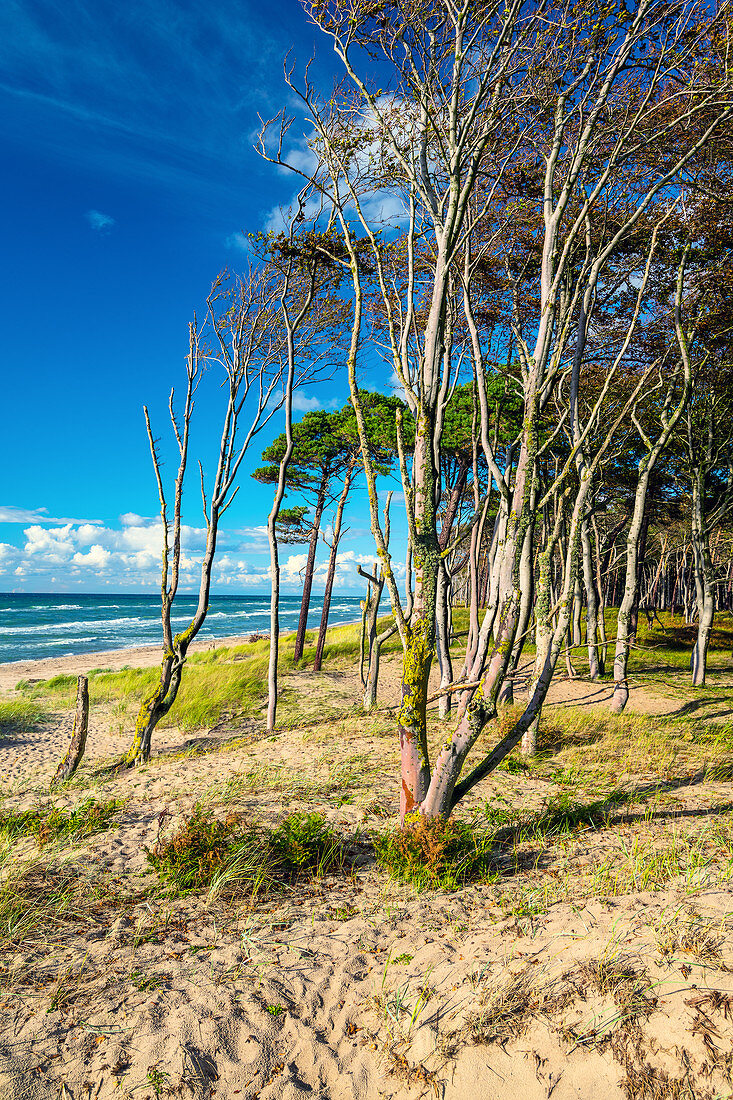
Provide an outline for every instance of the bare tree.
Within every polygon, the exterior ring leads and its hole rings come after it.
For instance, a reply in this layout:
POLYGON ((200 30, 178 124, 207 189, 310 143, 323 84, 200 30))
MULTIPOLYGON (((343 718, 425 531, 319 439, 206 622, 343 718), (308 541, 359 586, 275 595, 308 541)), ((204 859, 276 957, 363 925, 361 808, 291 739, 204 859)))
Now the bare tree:
POLYGON ((206 321, 200 328, 195 320, 189 327, 189 351, 186 363, 186 390, 181 414, 176 413, 173 389, 169 401, 169 415, 180 459, 173 487, 173 515, 170 519, 158 444, 153 433, 147 405, 144 414, 159 497, 162 532, 161 600, 162 604, 163 658, 159 680, 143 698, 137 718, 134 737, 124 761, 130 766, 148 761, 154 729, 175 703, 190 645, 206 620, 220 520, 236 494, 236 478, 250 442, 283 403, 279 387, 283 371, 283 334, 278 322, 278 286, 266 272, 251 269, 246 276, 235 279, 218 278, 207 301, 206 321), (179 586, 182 556, 182 517, 184 482, 188 464, 191 422, 194 410, 194 398, 202 379, 204 366, 216 364, 223 370, 225 401, 216 465, 208 492, 203 464, 199 462, 200 486, 206 535, 200 575, 197 607, 186 629, 174 634, 172 627, 172 610, 179 586), (213 341, 210 349, 203 345, 206 335, 213 341), (247 416, 247 426, 242 436, 242 419, 247 416))
POLYGON ((282 400, 285 424, 285 446, 276 469, 274 500, 267 520, 271 582, 267 728, 272 731, 276 724, 278 689, 280 573, 278 541, 278 523, 286 490, 288 471, 294 452, 293 421, 293 397, 295 389, 322 376, 328 357, 338 345, 341 329, 348 321, 348 306, 333 294, 341 271, 332 264, 326 264, 327 257, 319 243, 325 235, 315 230, 321 213, 316 197, 316 213, 309 212, 309 205, 313 200, 312 187, 306 186, 298 195, 288 220, 287 229, 278 236, 268 235, 260 240, 260 248, 278 286, 278 326, 282 328, 284 343, 282 354, 284 365, 282 400))

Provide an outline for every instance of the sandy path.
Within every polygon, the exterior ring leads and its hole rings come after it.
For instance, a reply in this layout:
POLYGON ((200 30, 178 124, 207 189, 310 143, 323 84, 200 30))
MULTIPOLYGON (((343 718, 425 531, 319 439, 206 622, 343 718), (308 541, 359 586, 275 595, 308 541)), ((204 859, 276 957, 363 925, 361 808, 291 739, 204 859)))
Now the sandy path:
MULTIPOLYGON (((196 897, 170 902, 156 895, 123 907, 85 910, 0 956, 0 1095, 3 1100, 154 1100, 163 1096, 242 1100, 412 1100, 438 1096, 446 1100, 642 1100, 728 1097, 733 1059, 733 899, 727 879, 706 866, 654 893, 575 898, 561 889, 544 913, 506 917, 514 895, 586 860, 598 866, 614 852, 615 827, 558 840, 554 864, 536 869, 531 861, 489 885, 419 895, 390 883, 368 863, 353 874, 299 888, 249 911, 196 897)), ((346 836, 381 827, 396 810, 398 756, 393 742, 368 724, 339 736, 337 719, 314 739, 307 726, 264 738, 251 726, 228 752, 191 757, 172 752, 194 739, 172 728, 157 731, 155 760, 143 768, 98 780, 91 790, 63 792, 61 799, 121 797, 126 803, 112 828, 74 849, 40 853, 51 868, 68 862, 88 881, 128 891, 151 885, 143 848, 154 845, 164 809, 172 831, 200 800, 219 816, 235 808, 245 819, 276 820, 286 811, 318 809, 346 836), (349 758, 364 770, 365 788, 343 801, 307 791, 349 758), (302 791, 267 784, 276 769, 304 784, 302 791), (217 802, 232 781, 240 793, 223 807, 217 802), (263 778, 237 788, 239 778, 261 773, 263 778)), ((57 763, 71 724, 62 722, 0 748, 3 791, 27 785, 29 767, 45 776, 57 763)), ((668 802, 671 829, 703 827, 709 813, 715 828, 726 829, 733 784, 720 781, 673 791, 668 802)), ((25 679, 83 672, 93 667, 157 664, 159 650, 153 648, 26 663, 25 679)), ((287 686, 332 705, 358 696, 355 671, 333 669, 318 676, 301 670, 287 677, 287 686)), ((93 709, 88 756, 112 755, 126 747, 129 736, 110 707, 93 709)), ((552 686, 553 705, 607 706, 610 686, 560 679, 552 686)), ((504 797, 526 808, 545 799, 553 787, 503 772, 495 781, 504 797)), ((668 714, 680 700, 633 690, 630 707, 668 714)), ((398 696, 400 660, 384 661, 380 695, 386 705, 398 696)), ((30 805, 36 792, 31 788, 5 805, 30 805)), ((31 841, 22 841, 16 855, 37 857, 31 841)))

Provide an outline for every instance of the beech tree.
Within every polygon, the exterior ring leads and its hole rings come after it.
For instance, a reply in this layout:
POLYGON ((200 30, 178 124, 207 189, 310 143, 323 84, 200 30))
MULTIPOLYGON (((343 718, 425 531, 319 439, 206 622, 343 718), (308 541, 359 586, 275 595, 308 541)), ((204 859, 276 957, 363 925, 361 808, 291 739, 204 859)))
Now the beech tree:
MULTIPOLYGON (((331 257, 349 270, 353 284, 354 324, 348 362, 352 401, 360 432, 372 527, 404 652, 398 735, 401 744, 401 818, 443 817, 507 755, 536 721, 567 635, 588 501, 616 431, 646 385, 648 366, 637 373, 620 406, 609 401, 612 381, 625 370, 642 310, 659 233, 690 164, 732 111, 730 78, 699 60, 724 46, 725 18, 702 3, 611 4, 601 13, 589 3, 397 2, 377 6, 358 0, 317 0, 305 9, 331 41, 349 86, 322 100, 307 77, 302 88, 289 81, 305 105, 321 169, 310 178, 337 212, 346 255, 334 249, 331 257), (441 563, 454 548, 439 546, 440 454, 446 407, 460 360, 468 355, 476 376, 481 450, 501 500, 496 526, 496 612, 471 635, 462 681, 443 690, 458 692, 458 723, 431 763, 427 733, 428 680, 436 642, 436 602, 441 563), (407 615, 391 567, 360 413, 357 362, 367 301, 379 303, 390 361, 416 424, 411 469, 398 434, 406 513, 415 562, 414 608, 407 615), (554 512, 538 567, 536 605, 538 655, 529 702, 511 729, 465 778, 460 777, 467 754, 488 722, 494 721, 517 639, 536 516, 550 505, 554 512), (633 308, 614 346, 608 376, 596 400, 584 403, 590 336, 610 260, 643 221, 650 227, 633 308), (523 407, 522 431, 502 470, 488 432, 486 384, 497 343, 505 354, 513 344, 519 365, 523 407), (554 435, 566 434, 570 450, 540 494, 536 480, 537 465, 553 443, 540 440, 540 424, 552 400, 558 412, 554 435), (481 266, 502 271, 500 321, 488 324, 477 309, 481 266), (398 257, 388 243, 374 194, 401 200, 404 247, 398 257), (561 584, 553 608, 548 564, 561 548, 561 584)), ((282 118, 273 159, 285 163, 288 119, 282 118)), ((486 499, 477 502, 468 530, 485 518, 486 499)))
POLYGON ((278 531, 285 528, 296 540, 307 508, 282 510, 288 471, 295 445, 293 434, 293 396, 296 388, 320 378, 329 365, 328 359, 338 348, 349 313, 348 305, 337 293, 340 274, 332 264, 325 263, 321 242, 329 233, 317 231, 320 210, 307 220, 306 213, 313 198, 311 188, 305 187, 299 193, 290 213, 286 231, 258 235, 253 239, 261 260, 272 269, 279 283, 279 321, 284 331, 286 368, 284 373, 282 396, 285 426, 277 469, 269 468, 267 480, 275 483, 275 492, 267 523, 271 582, 267 725, 268 730, 275 729, 278 688, 280 573, 278 531))

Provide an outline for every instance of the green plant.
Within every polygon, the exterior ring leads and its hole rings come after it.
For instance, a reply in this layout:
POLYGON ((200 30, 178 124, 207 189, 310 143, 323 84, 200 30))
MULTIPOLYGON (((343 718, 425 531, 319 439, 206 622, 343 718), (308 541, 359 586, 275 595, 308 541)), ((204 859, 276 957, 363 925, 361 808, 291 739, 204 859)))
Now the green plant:
POLYGON ((201 807, 197 804, 190 819, 168 840, 162 841, 159 836, 154 849, 144 848, 147 858, 160 880, 168 885, 173 893, 178 894, 205 888, 228 854, 231 846, 233 835, 238 822, 232 815, 223 821, 204 817, 201 807))
POLYGON ((431 888, 455 889, 469 881, 493 881, 496 877, 493 850, 493 832, 482 831, 465 822, 422 819, 399 830, 373 834, 373 841, 377 863, 394 878, 410 884, 419 891, 431 888))
POLYGON ((146 975, 140 971, 132 970, 129 976, 131 982, 138 991, 143 992, 150 992, 161 988, 164 980, 161 975, 146 975))
POLYGON ((236 895, 253 897, 282 883, 317 877, 343 865, 345 858, 343 848, 334 831, 319 814, 291 814, 273 828, 256 823, 245 823, 241 817, 231 814, 223 821, 205 818, 201 807, 197 805, 191 818, 167 841, 158 840, 153 850, 146 849, 147 858, 160 879, 176 894, 208 888, 211 897, 236 895))
POLYGON ((57 925, 63 920, 80 916, 82 908, 79 902, 83 892, 84 880, 79 869, 69 865, 55 866, 39 861, 12 870, 0 883, 0 947, 7 945, 18 945, 43 930, 57 925))
POLYGON ((17 734, 31 731, 49 717, 48 710, 38 703, 32 701, 18 700, 0 701, 0 741, 9 739, 17 734))
POLYGON ((101 801, 88 799, 71 809, 63 809, 48 803, 41 804, 28 810, 0 814, 0 833, 11 839, 20 836, 34 836, 40 847, 56 840, 75 840, 108 828, 113 818, 124 805, 124 800, 116 799, 101 801))
POLYGON ((153 1089, 156 1097, 160 1097, 163 1093, 164 1089, 167 1089, 167 1084, 170 1080, 170 1074, 156 1066, 150 1066, 147 1072, 146 1079, 153 1089))

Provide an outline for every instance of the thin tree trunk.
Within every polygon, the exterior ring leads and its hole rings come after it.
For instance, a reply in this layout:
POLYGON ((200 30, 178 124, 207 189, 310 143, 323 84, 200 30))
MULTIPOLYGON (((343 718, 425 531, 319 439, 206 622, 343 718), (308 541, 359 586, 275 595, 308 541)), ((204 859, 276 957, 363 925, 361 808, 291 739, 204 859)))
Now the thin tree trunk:
POLYGON ((70 744, 66 754, 60 763, 50 785, 51 790, 71 778, 77 769, 83 757, 87 740, 89 705, 88 682, 87 678, 79 675, 77 686, 76 711, 70 744))
POLYGON ((614 663, 614 691, 610 706, 613 713, 622 713, 627 703, 629 695, 627 674, 630 646, 634 634, 633 623, 633 611, 637 600, 639 544, 646 506, 647 495, 651 471, 648 461, 644 466, 636 488, 634 510, 628 532, 626 546, 626 569, 624 590, 618 613, 614 663))
POLYGON ((315 563, 316 552, 321 520, 325 506, 329 472, 324 469, 320 483, 305 569, 304 573, 303 590, 299 620, 296 634, 293 659, 295 663, 300 660, 303 654, 315 563))
MULTIPOLYGON (((444 688, 451 684, 453 679, 453 670, 450 649, 450 578, 445 561, 441 560, 439 569, 436 596, 436 647, 438 663, 440 671, 440 689, 444 688)), ((438 711, 440 719, 447 718, 451 710, 451 696, 449 692, 439 696, 438 711)))
POLYGON ((703 508, 704 475, 699 469, 694 472, 692 483, 692 521, 691 526, 693 553, 693 564, 698 612, 698 624, 697 635, 691 656, 692 683, 696 686, 703 686, 706 680, 707 658, 715 611, 715 595, 714 572, 708 533, 705 527, 703 508))
POLYGON ((598 680, 603 671, 598 650, 598 608, 599 602, 593 568, 593 559, 590 535, 588 527, 588 521, 586 518, 581 525, 582 561, 583 577, 586 593, 586 638, 589 662, 589 676, 592 681, 598 680))
POLYGON ((321 619, 314 663, 314 671, 321 671, 323 653, 325 645, 332 592, 335 575, 338 549, 341 533, 344 507, 350 490, 356 465, 356 456, 350 466, 346 469, 344 477, 344 485, 339 500, 335 517, 327 574, 324 593, 321 619))

